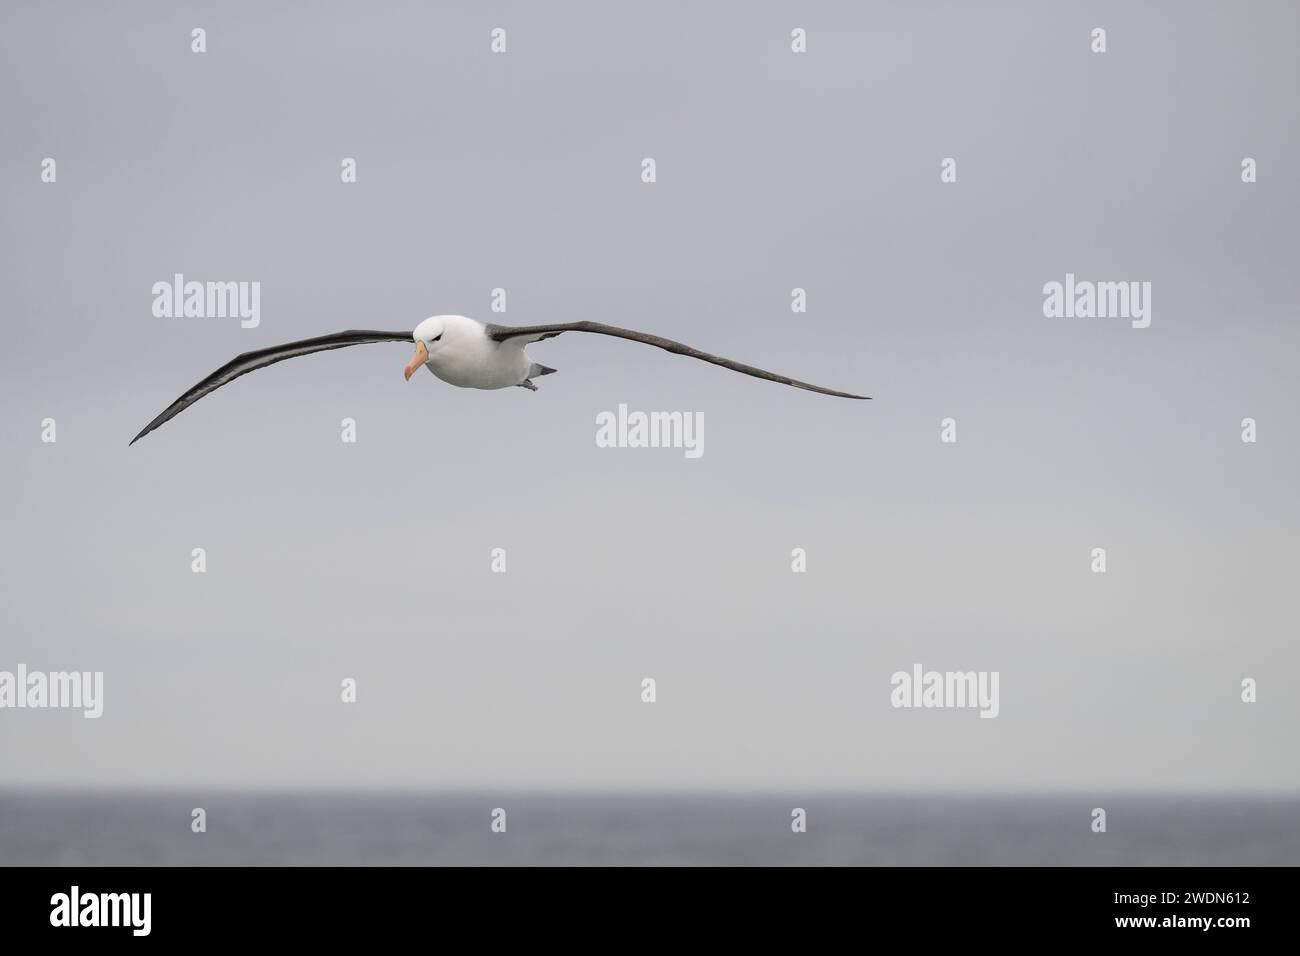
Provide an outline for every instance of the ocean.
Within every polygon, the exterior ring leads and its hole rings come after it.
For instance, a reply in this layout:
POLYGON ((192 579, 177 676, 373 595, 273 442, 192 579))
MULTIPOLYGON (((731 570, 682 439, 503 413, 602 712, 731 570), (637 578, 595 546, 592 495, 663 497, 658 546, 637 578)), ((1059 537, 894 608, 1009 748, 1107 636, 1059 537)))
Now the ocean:
POLYGON ((633 865, 1128 866, 1295 865, 1300 862, 1300 800, 1296 798, 1239 797, 830 795, 797 798, 783 795, 630 795, 487 793, 157 793, 0 791, 0 865, 76 866, 379 865, 633 865), (1092 833, 1093 807, 1105 808, 1107 832, 1092 833), (806 811, 807 831, 791 832, 792 810, 806 811), (206 833, 191 832, 192 810, 206 813, 206 833), (505 832, 491 830, 496 809, 504 810, 505 832))

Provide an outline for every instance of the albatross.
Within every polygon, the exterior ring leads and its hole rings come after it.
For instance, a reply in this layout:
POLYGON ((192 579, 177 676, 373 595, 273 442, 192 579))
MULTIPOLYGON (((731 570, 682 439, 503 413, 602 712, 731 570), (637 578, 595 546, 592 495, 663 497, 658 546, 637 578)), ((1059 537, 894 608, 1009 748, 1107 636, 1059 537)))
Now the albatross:
POLYGON ((824 388, 714 355, 660 336, 591 321, 516 327, 482 323, 460 315, 437 315, 424 320, 411 332, 351 330, 242 353, 194 385, 152 420, 128 444, 133 444, 208 394, 243 375, 287 359, 333 349, 378 342, 415 342, 415 353, 403 371, 407 381, 422 365, 440 380, 459 387, 486 389, 520 387, 537 391, 532 379, 557 371, 533 361, 524 350, 526 345, 567 332, 585 332, 633 340, 759 378, 827 395, 862 400, 865 396, 824 388))

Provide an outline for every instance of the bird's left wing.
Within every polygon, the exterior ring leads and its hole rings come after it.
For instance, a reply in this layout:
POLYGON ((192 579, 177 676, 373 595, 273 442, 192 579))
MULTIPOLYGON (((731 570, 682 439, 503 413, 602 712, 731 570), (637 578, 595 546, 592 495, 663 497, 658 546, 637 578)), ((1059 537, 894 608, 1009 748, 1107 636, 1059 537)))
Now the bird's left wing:
POLYGON ((485 328, 490 339, 500 342, 517 339, 530 342, 552 337, 568 331, 593 333, 617 337, 645 343, 672 353, 684 355, 755 377, 823 394, 854 399, 869 399, 869 397, 830 389, 810 384, 705 352, 672 340, 651 334, 591 321, 580 321, 571 323, 520 327, 513 327, 490 324, 485 328))
POLYGON ((375 342, 398 341, 413 342, 413 332, 396 332, 365 330, 351 330, 343 332, 306 339, 241 354, 194 385, 144 427, 129 444, 134 443, 169 420, 212 391, 247 373, 287 359, 316 352, 375 342))

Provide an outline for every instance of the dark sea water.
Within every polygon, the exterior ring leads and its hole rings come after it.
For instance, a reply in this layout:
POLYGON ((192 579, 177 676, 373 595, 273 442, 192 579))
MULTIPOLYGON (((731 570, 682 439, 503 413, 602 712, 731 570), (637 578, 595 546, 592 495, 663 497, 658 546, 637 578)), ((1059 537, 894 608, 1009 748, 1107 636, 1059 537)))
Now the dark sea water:
POLYGON ((1300 863, 1300 799, 1246 798, 899 796, 632 796, 500 794, 321 794, 49 793, 0 791, 0 865, 979 865, 1294 865, 1300 863), (1092 834, 1089 824, 1094 805, 1107 809, 1107 833, 1092 834), (798 805, 808 812, 808 832, 791 833, 791 809, 798 805), (191 810, 199 806, 207 811, 207 833, 191 833, 191 810), (490 832, 492 810, 506 809, 506 833, 490 832))

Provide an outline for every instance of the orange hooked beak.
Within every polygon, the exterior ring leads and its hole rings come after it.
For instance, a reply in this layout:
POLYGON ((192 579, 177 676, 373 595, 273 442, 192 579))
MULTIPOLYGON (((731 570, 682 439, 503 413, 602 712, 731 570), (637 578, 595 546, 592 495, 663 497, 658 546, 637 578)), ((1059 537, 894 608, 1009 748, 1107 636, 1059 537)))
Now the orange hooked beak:
POLYGON ((416 343, 415 353, 411 360, 406 366, 404 370, 405 380, 409 381, 411 377, 418 368, 426 363, 428 359, 428 351, 425 343, 421 340, 416 343))

